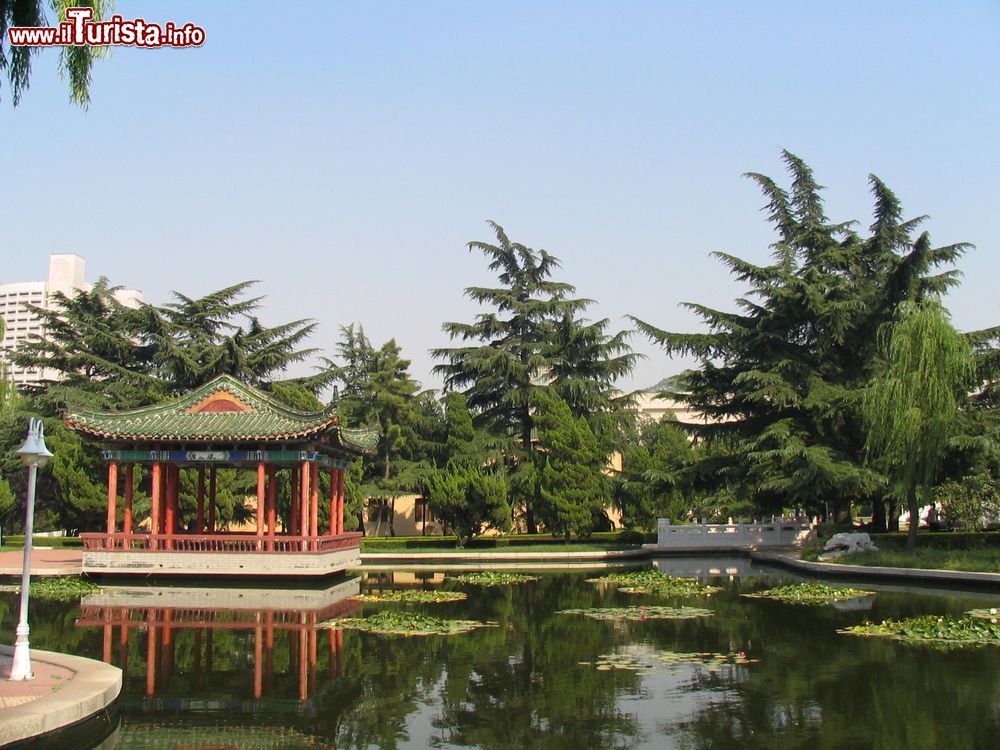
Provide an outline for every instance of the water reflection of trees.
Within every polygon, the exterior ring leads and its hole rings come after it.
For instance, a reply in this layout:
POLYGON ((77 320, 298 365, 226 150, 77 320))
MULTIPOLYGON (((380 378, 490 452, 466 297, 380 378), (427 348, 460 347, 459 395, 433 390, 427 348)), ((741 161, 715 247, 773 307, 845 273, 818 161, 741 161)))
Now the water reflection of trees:
MULTIPOLYGON (((772 747, 865 748, 992 747, 1000 727, 1000 655, 991 649, 938 653, 902 644, 832 635, 837 628, 870 619, 928 613, 957 614, 970 607, 967 598, 879 593, 870 612, 841 611, 831 607, 803 607, 737 597, 741 590, 770 586, 772 581, 725 582, 723 592, 705 599, 632 596, 584 582, 583 574, 547 574, 528 584, 491 588, 463 586, 437 576, 373 579, 372 586, 384 589, 408 586, 462 588, 470 599, 427 608, 435 615, 496 622, 497 626, 453 637, 387 638, 353 631, 332 635, 300 611, 287 613, 288 630, 275 629, 273 647, 268 649, 266 610, 216 615, 197 628, 199 613, 172 614, 173 634, 166 649, 161 629, 150 652, 148 611, 123 643, 118 629, 72 625, 83 613, 74 605, 38 601, 31 629, 34 646, 98 657, 108 654, 127 670, 121 748, 142 733, 146 747, 176 747, 178 734, 197 728, 208 738, 226 738, 248 748, 266 735, 275 747, 389 748, 423 746, 587 748, 676 746, 686 748, 772 747), (745 653, 760 662, 747 666, 729 665, 714 671, 684 664, 646 676, 626 671, 598 672, 588 663, 607 653, 655 654, 663 651, 745 653), (706 606, 715 616, 696 620, 616 623, 554 613, 563 609, 641 604, 706 606), (156 673, 151 693, 146 672, 151 652, 156 673)), ((11 628, 14 608, 6 596, 0 600, 0 619, 11 628)), ((403 605, 365 604, 364 615, 403 605)), ((162 628, 162 611, 151 622, 162 628)))
POLYGON ((681 747, 704 749, 741 747, 754 748, 859 748, 928 750, 944 747, 994 748, 1000 725, 1000 661, 994 650, 959 650, 947 652, 893 642, 830 635, 838 629, 861 621, 932 612, 957 615, 969 606, 967 600, 911 594, 880 594, 871 613, 860 613, 828 607, 806 607, 759 600, 751 601, 722 597, 715 602, 714 630, 748 646, 752 656, 761 660, 751 668, 724 673, 696 672, 683 688, 697 707, 687 719, 658 727, 663 734, 673 736, 681 747), (712 700, 725 689, 726 700, 712 700))

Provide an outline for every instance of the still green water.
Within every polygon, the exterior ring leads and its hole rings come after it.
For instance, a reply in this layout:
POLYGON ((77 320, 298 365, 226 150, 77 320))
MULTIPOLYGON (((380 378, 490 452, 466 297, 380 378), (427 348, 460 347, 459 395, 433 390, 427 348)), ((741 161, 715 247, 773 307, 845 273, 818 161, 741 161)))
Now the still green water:
MULTIPOLYGON (((67 604, 32 601, 32 646, 110 660, 126 670, 115 748, 123 748, 505 748, 878 748, 888 750, 996 748, 1000 737, 1000 648, 943 650, 836 634, 843 626, 921 614, 958 614, 975 607, 1000 606, 1000 597, 964 592, 863 586, 880 592, 873 600, 836 606, 811 607, 740 598, 739 594, 798 579, 739 559, 658 561, 668 572, 694 574, 724 588, 712 597, 662 598, 630 595, 585 581, 601 572, 536 572, 537 581, 493 588, 457 584, 444 573, 371 572, 326 590, 197 592, 149 588, 123 600, 110 594, 67 604), (313 625, 331 616, 358 615, 407 607, 443 617, 489 621, 497 625, 454 636, 386 638, 352 631, 333 633, 313 625), (600 621, 558 610, 641 604, 704 607, 714 615, 694 620, 600 621), (414 588, 463 590, 467 601, 429 605, 357 604, 345 596, 360 591, 414 588), (743 658, 663 662, 665 652, 744 654, 743 658), (643 669, 598 669, 595 664, 611 654, 643 669)), ((3 631, 13 633, 17 597, 5 593, 0 601, 3 631)))

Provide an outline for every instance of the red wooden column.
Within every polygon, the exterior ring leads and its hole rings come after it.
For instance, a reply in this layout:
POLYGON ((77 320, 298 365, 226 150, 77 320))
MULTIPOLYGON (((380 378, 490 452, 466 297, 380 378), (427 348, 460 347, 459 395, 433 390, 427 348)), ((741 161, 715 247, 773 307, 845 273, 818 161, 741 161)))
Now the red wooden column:
POLYGON ((299 696, 300 701, 305 701, 308 697, 308 634, 305 625, 306 614, 302 613, 299 620, 298 635, 299 696))
POLYGON ((318 509, 319 487, 319 465, 314 462, 311 466, 310 479, 310 522, 309 535, 313 537, 318 537, 318 509))
POLYGON ((105 607, 102 612, 102 616, 104 621, 103 630, 103 639, 102 660, 108 664, 112 664, 113 625, 111 622, 111 610, 105 607))
POLYGON ((268 544, 268 550, 273 551, 273 538, 276 532, 276 471, 274 465, 268 465, 267 470, 266 512, 267 535, 272 538, 268 544))
POLYGON ((210 466, 209 479, 209 509, 208 532, 213 535, 216 531, 216 512, 217 466, 210 466))
MULTIPOLYGON (((116 510, 118 479, 118 461, 110 461, 108 467, 108 490, 107 531, 108 534, 114 534, 116 529, 116 510)), ((109 540, 109 547, 114 548, 115 544, 113 540, 109 540)))
MULTIPOLYGON (((152 466, 151 479, 151 498, 150 521, 150 532, 151 536, 157 536, 160 532, 161 481, 162 467, 160 461, 155 461, 152 466)), ((150 549, 157 549, 157 542, 151 539, 150 542, 150 549)))
POLYGON ((203 534, 205 530, 205 470, 204 466, 199 466, 198 472, 197 504, 195 529, 197 534, 203 534))
POLYGON ((337 534, 344 534, 344 520, 345 498, 345 469, 338 469, 337 486, 337 502, 338 506, 337 515, 337 534))
POLYGON ((299 480, 298 482, 300 472, 293 466, 290 472, 291 476, 290 481, 290 519, 288 533, 293 536, 299 534, 298 521, 299 509, 298 492, 299 480))
MULTIPOLYGON (((164 529, 165 534, 172 536, 176 533, 178 478, 179 471, 176 465, 168 464, 166 468, 166 509, 164 529)), ((173 549, 173 539, 168 539, 166 543, 166 549, 173 549)))
POLYGON ((127 676, 128 668, 128 650, 130 611, 126 608, 122 608, 120 615, 121 622, 119 636, 119 666, 123 672, 123 678, 127 676))
POLYGON ((339 533, 337 530, 337 469, 330 469, 330 536, 339 533))
POLYGON ((264 531, 265 495, 266 467, 264 461, 259 461, 257 467, 256 509, 256 534, 258 537, 262 536, 264 531))
MULTIPOLYGON (((146 697, 153 697, 155 691, 155 687, 157 647, 157 628, 154 624, 156 617, 156 610, 151 608, 148 612, 148 617, 149 623, 147 629, 147 660, 146 683, 146 697)), ((159 462, 153 464, 155 470, 159 462)))
POLYGON ((258 611, 256 615, 255 637, 254 644, 254 683, 253 694, 255 700, 260 700, 263 692, 263 630, 261 622, 261 615, 258 611))
MULTIPOLYGON (((125 479, 123 521, 123 533, 127 536, 131 536, 133 532, 133 513, 132 504, 134 492, 134 463, 127 463, 125 469, 125 479)), ((130 539, 125 539, 123 543, 123 548, 130 548, 130 539)))
MULTIPOLYGON (((310 467, 308 461, 303 461, 300 470, 300 507, 299 520, 300 524, 299 533, 302 537, 308 536, 310 515, 309 512, 310 486, 310 467)), ((306 541, 301 548, 304 550, 308 549, 306 541)))

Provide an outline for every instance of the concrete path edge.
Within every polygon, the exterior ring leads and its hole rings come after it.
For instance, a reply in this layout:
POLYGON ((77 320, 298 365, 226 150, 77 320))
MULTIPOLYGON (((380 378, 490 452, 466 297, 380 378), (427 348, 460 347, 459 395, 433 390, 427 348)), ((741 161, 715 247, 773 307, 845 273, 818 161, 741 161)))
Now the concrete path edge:
MULTIPOLYGON (((0 717, 0 747, 60 730, 85 720, 110 706, 119 696, 122 686, 122 671, 117 667, 83 657, 31 649, 31 661, 43 662, 74 671, 75 675, 63 686, 50 695, 41 697, 24 704, 4 709, 0 717)), ((13 647, 0 645, 0 653, 12 655, 13 647)))
POLYGON ((932 569, 868 566, 806 561, 786 554, 767 552, 751 551, 751 560, 779 565, 817 575, 835 577, 871 580, 898 580, 946 585, 968 586, 972 585, 980 588, 1000 590, 1000 574, 994 573, 932 569))

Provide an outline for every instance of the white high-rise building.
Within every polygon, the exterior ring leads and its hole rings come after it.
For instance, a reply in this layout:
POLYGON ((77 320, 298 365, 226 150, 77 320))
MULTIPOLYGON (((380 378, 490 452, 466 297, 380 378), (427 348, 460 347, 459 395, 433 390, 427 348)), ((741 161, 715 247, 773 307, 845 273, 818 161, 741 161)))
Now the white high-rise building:
MULTIPOLYGON (((85 281, 85 260, 76 254, 51 254, 49 261, 48 279, 43 281, 0 283, 0 317, 4 322, 5 326, 0 357, 8 374, 18 386, 38 383, 43 377, 51 377, 51 373, 44 373, 38 369, 21 369, 9 361, 8 352, 17 350, 18 346, 32 334, 45 335, 41 319, 28 309, 27 304, 50 310, 53 295, 57 293, 70 297, 77 291, 89 291, 92 285, 85 281)), ((130 307, 136 307, 143 301, 142 292, 132 289, 122 289, 115 292, 115 296, 121 303, 130 307)))

